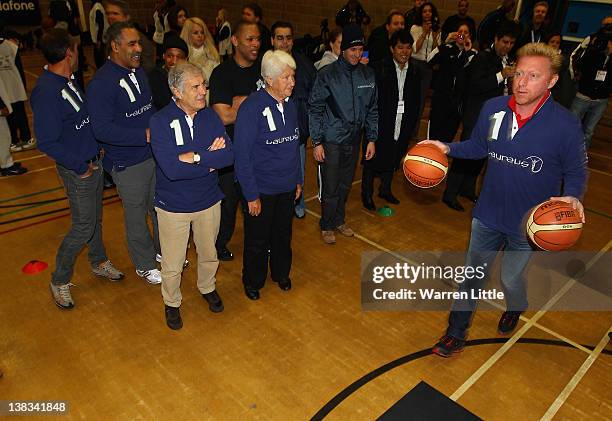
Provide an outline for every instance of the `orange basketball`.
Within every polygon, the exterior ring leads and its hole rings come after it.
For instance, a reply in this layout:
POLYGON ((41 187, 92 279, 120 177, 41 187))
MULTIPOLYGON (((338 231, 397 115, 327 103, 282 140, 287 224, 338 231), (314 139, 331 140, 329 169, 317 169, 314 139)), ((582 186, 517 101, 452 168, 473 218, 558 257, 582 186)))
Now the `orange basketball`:
POLYGON ((581 234, 582 228, 582 221, 578 211, 572 208, 571 204, 560 201, 546 201, 535 207, 531 212, 527 221, 527 233, 532 242, 542 249, 549 251, 561 251, 569 248, 576 243, 581 234))
POLYGON ((418 144, 409 150, 403 162, 403 170, 406 177, 411 184, 421 188, 430 188, 439 184, 444 178, 448 170, 448 161, 447 157, 440 149, 433 145, 428 144, 418 145, 418 144))

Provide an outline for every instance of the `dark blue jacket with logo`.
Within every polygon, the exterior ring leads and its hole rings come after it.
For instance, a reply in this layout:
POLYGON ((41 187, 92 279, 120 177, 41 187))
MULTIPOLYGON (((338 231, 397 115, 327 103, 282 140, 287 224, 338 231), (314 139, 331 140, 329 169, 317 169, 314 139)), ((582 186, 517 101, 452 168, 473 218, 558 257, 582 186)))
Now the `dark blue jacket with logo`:
POLYGON ((515 115, 508 105, 509 95, 491 99, 484 104, 477 123, 471 134, 470 139, 463 142, 450 144, 449 156, 466 159, 482 159, 488 157, 488 164, 481 193, 472 215, 490 228, 507 234, 525 236, 523 218, 530 209, 554 196, 573 196, 581 200, 586 189, 587 173, 587 159, 580 122, 573 114, 549 97, 539 110, 512 136, 515 115))
POLYGON ((209 208, 224 197, 218 185, 217 169, 232 165, 233 159, 232 144, 218 115, 210 108, 206 108, 196 113, 193 120, 193 139, 184 111, 172 102, 154 115, 151 119, 151 146, 156 162, 156 177, 155 206, 169 212, 184 213, 198 212, 209 208), (185 163, 179 160, 178 155, 189 152, 197 152, 201 158, 200 164, 185 163), (225 137, 225 148, 212 151, 207 150, 217 137, 225 137))
MULTIPOLYGON (((75 172, 80 175, 85 173, 89 167, 86 161, 93 158, 100 149, 93 135, 88 108, 85 99, 85 94, 79 90, 79 96, 68 86, 69 79, 46 70, 38 79, 30 99, 34 116, 34 129, 37 140, 38 148, 64 167, 75 172)), ((72 85, 78 90, 78 85, 75 81, 72 85)))
POLYGON ((149 120, 156 111, 152 102, 152 96, 147 77, 143 69, 139 68, 134 70, 123 67, 109 60, 96 72, 87 89, 87 96, 94 135, 105 151, 104 166, 109 172, 113 167, 118 172, 130 166, 143 162, 151 157, 151 149, 146 138, 146 130, 149 126, 149 120), (139 86, 134 84, 129 76, 132 71, 135 75, 139 86))
POLYGON ((299 150, 299 132, 297 110, 294 100, 290 99, 283 103, 283 114, 277 106, 278 102, 264 88, 251 94, 241 105, 238 111, 234 133, 235 169, 237 179, 241 187, 243 194, 247 201, 256 200, 260 194, 274 194, 285 193, 296 189, 296 184, 302 184, 301 168, 299 150))
POLYGON ((378 123, 377 90, 374 71, 366 65, 360 64, 352 66, 341 56, 338 60, 322 68, 318 73, 311 92, 309 103, 309 121, 310 135, 314 143, 320 142, 338 144, 359 144, 361 131, 364 127, 367 141, 375 141, 378 136, 378 123))

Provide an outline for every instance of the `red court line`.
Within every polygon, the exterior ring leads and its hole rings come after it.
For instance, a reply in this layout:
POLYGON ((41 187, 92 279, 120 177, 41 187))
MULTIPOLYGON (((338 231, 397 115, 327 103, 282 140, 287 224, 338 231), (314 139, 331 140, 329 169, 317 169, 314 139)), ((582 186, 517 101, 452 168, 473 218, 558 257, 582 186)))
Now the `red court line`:
MULTIPOLYGON (((2 235, 13 232, 23 229, 38 225, 49 222, 66 217, 66 216, 70 216, 70 212, 65 214, 59 215, 31 223, 3 231, 0 231, 0 235, 2 235)), ((116 199, 103 203, 103 206, 119 202, 121 200, 117 197, 116 199)))

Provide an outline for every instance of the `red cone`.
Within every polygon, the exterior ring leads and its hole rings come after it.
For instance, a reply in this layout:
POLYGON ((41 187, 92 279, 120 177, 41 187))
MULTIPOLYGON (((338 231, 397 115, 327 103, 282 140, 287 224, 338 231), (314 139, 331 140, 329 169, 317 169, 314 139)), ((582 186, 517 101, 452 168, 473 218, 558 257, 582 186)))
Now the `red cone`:
POLYGON ((48 266, 48 264, 42 261, 34 260, 32 260, 26 264, 22 269, 22 272, 26 274, 35 274, 44 271, 48 266))

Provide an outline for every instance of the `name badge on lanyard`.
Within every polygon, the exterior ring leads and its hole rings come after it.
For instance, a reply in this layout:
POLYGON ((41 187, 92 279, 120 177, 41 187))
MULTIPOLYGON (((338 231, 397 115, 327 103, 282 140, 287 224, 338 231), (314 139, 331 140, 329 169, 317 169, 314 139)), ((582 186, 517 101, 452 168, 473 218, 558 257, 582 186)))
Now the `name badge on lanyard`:
POLYGON ((595 80, 597 81, 604 82, 606 78, 607 74, 607 71, 603 70, 598 70, 596 73, 596 75, 595 80))
POLYGON ((397 114, 403 114, 404 112, 404 102, 403 100, 399 100, 398 102, 397 109, 397 114))

